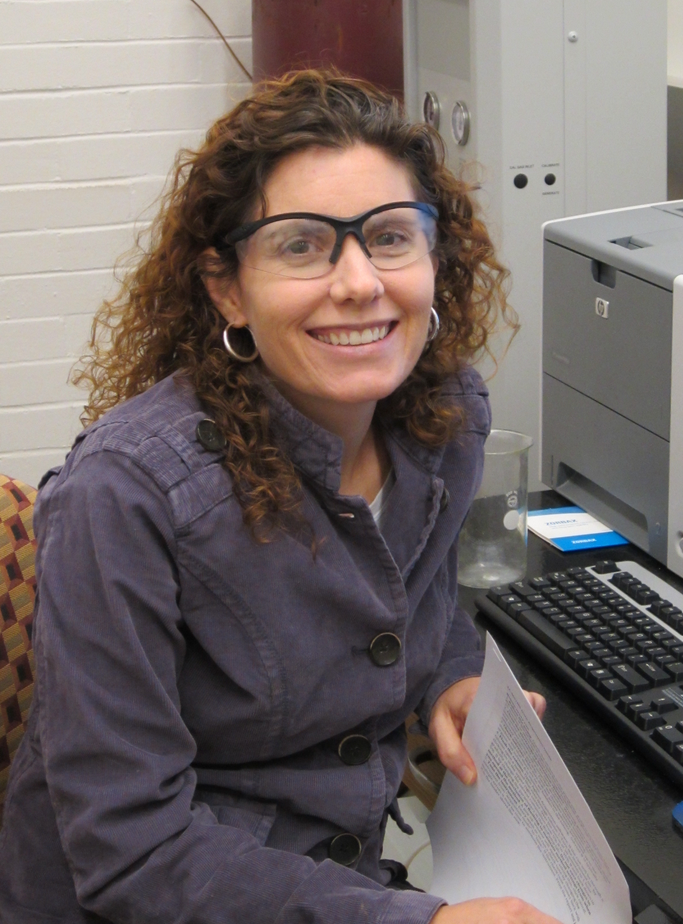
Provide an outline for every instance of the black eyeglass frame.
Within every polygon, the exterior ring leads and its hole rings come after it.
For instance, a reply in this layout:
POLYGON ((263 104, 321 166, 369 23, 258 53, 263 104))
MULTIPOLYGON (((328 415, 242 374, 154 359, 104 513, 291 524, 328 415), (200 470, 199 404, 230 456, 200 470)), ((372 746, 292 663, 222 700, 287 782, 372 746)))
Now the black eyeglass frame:
POLYGON ((257 220, 238 227, 223 238, 221 242, 222 246, 233 246, 251 236, 262 227, 280 220, 301 218, 322 221, 332 226, 336 234, 336 241, 329 258, 330 264, 335 264, 339 258, 344 241, 349 234, 353 233, 367 258, 373 260, 369 251, 362 230, 363 224, 373 215, 389 210, 400 208, 412 208, 422 212, 438 221, 438 210, 431 204, 413 201, 400 201, 381 205, 348 219, 343 219, 310 212, 296 212, 284 213, 257 220))

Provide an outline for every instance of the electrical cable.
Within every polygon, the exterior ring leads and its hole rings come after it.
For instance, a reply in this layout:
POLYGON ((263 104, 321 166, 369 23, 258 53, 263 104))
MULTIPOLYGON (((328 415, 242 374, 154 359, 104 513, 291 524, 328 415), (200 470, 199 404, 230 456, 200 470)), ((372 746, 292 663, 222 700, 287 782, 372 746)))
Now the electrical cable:
POLYGON ((214 21, 198 2, 195 0, 191 0, 191 1, 207 19, 223 42, 231 55, 246 76, 251 81, 253 80, 252 76, 247 70, 226 39, 214 21))

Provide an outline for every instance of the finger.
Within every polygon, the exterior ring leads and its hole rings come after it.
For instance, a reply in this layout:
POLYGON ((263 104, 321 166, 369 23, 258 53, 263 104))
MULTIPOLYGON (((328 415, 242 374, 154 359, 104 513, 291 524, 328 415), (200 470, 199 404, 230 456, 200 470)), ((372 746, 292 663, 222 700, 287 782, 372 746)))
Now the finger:
POLYGON ((545 713, 547 704, 545 698, 539 693, 532 691, 523 691, 527 699, 540 719, 542 719, 545 713))
POLYGON ((443 765, 468 786, 476 780, 476 768, 472 759, 465 747, 449 713, 444 710, 437 710, 433 716, 430 726, 430 732, 436 745, 439 758, 443 765))

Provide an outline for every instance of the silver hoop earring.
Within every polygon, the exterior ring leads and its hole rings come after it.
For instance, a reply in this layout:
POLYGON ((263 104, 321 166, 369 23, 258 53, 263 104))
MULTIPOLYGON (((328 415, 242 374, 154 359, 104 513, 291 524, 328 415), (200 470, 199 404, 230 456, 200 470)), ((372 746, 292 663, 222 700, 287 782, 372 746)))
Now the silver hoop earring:
POLYGON ((238 327, 233 322, 229 322, 223 332, 223 340, 225 348, 229 355, 234 359, 243 363, 249 363, 254 361, 259 355, 259 351, 253 333, 248 326, 238 327), (248 355, 244 355, 236 350, 230 341, 230 333, 231 329, 238 331, 244 331, 245 333, 241 339, 250 338, 253 345, 252 352, 248 355))
POLYGON ((430 318, 426 340, 426 344, 431 343, 436 337, 439 331, 440 325, 440 320, 436 310, 433 305, 431 308, 430 318))

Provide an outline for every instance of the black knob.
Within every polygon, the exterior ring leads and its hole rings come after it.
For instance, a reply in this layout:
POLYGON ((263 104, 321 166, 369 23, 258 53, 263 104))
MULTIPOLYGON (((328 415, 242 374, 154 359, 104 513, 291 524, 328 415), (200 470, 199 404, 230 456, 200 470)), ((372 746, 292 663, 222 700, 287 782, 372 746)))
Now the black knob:
POLYGON ((545 176, 544 180, 547 186, 553 186, 556 182, 556 175, 552 173, 550 173, 545 176))
POLYGON ((206 418, 199 422, 196 429, 196 437, 203 447, 209 451, 213 452, 217 452, 225 449, 227 442, 225 436, 219 429, 213 420, 206 418))
POLYGON ((356 862, 359 858, 362 850, 362 844, 358 837, 349 833, 345 833, 336 836, 331 842, 329 848, 329 858, 335 862, 343 866, 350 866, 356 862))
POLYGON ((373 639, 370 645, 370 657, 377 666, 388 666, 394 664, 398 659, 400 655, 402 644, 400 639, 394 633, 381 633, 373 639))
POLYGON ((364 764, 369 759, 372 749, 371 742, 365 736, 357 734, 352 734, 344 738, 340 743, 338 749, 338 754, 343 763, 352 766, 364 764))
POLYGON ((515 176, 513 181, 515 186, 519 189, 525 188, 528 184, 528 177, 524 174, 520 173, 515 176))

